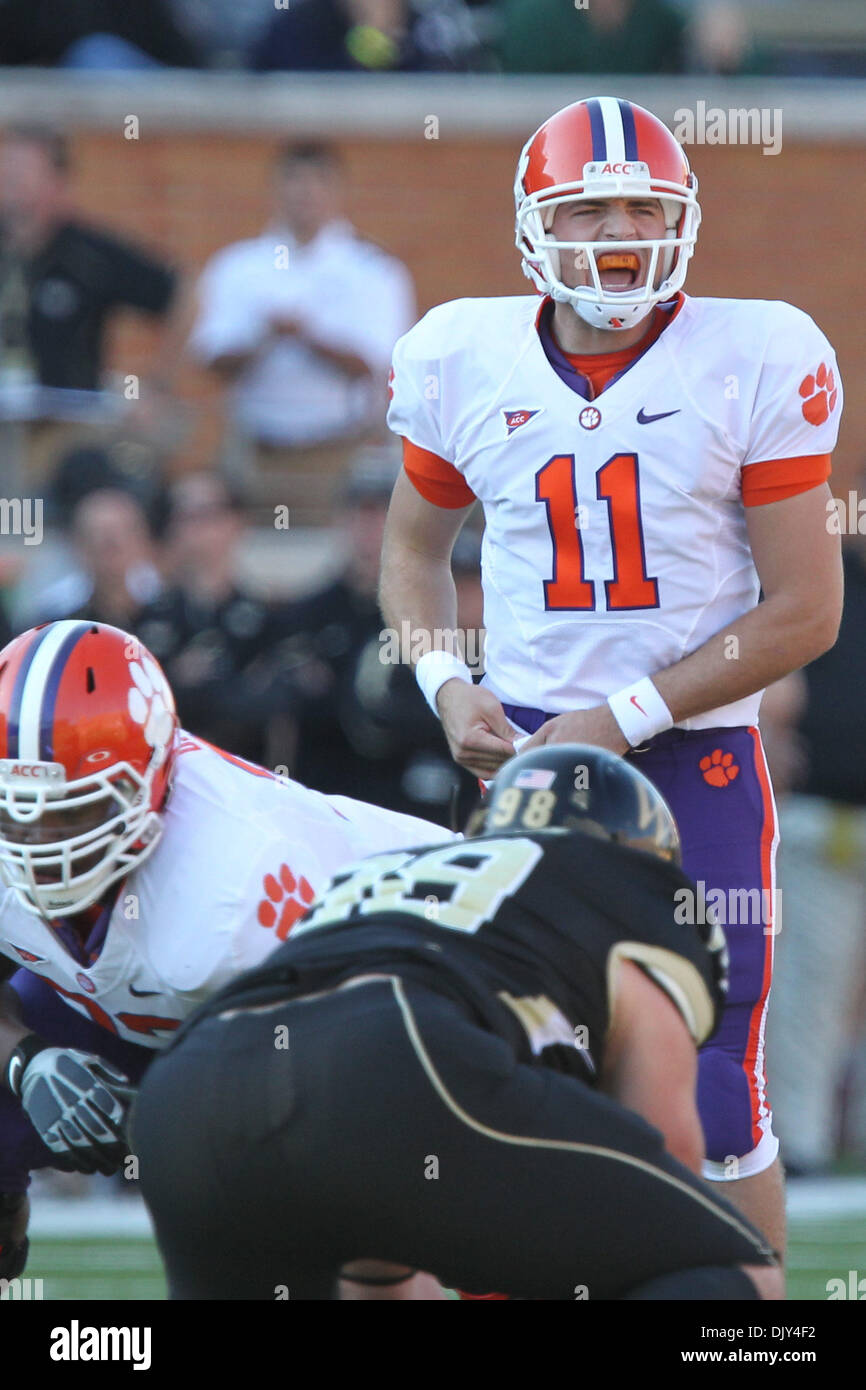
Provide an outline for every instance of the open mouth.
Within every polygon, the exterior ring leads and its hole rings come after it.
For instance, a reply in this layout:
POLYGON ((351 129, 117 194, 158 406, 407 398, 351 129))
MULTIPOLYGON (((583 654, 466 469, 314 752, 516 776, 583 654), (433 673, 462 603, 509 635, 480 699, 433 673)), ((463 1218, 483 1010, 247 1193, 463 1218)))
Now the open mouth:
POLYGON ((637 285, 641 270, 640 258, 634 252, 608 252, 597 256, 596 263, 602 287, 607 290, 627 290, 637 285))

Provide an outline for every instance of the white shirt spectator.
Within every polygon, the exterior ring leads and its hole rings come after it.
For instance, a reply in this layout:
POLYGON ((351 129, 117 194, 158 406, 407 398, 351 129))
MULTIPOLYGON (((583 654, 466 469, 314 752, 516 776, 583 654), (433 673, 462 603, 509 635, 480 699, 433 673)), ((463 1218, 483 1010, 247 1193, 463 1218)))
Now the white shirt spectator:
POLYGON ((207 365, 223 355, 256 353, 230 388, 231 413, 240 431, 258 442, 298 448, 354 434, 384 414, 386 381, 393 344, 415 321, 415 297, 411 278, 403 263, 360 237, 346 220, 328 222, 311 241, 301 245, 285 228, 271 227, 258 238, 233 244, 218 252, 207 265, 200 280, 200 312, 189 343, 194 356, 207 365), (296 336, 272 334, 273 318, 296 319, 315 341, 338 351, 356 354, 368 365, 371 375, 353 378, 296 336))

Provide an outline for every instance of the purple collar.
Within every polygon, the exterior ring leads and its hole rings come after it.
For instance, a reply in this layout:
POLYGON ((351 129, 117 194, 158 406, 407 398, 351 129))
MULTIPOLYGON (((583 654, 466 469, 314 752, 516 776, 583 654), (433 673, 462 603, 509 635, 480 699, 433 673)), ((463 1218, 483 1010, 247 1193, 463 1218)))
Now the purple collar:
POLYGON ((83 945, 71 918, 61 918, 52 923, 54 933, 77 962, 86 967, 92 965, 99 955, 105 940, 109 923, 117 896, 115 892, 99 913, 83 945))
MULTIPOLYGON (((552 318, 554 307, 554 300, 550 299, 542 305, 538 318, 537 329, 542 346, 548 361, 562 381, 573 391, 587 401, 593 399, 590 393, 590 385, 588 379, 576 369, 556 342, 552 328, 552 318)), ((658 334, 642 351, 608 380, 603 390, 607 389, 618 380, 647 353, 657 340, 658 334)), ((671 314, 678 308, 679 296, 675 298, 657 307, 667 314, 671 314)))

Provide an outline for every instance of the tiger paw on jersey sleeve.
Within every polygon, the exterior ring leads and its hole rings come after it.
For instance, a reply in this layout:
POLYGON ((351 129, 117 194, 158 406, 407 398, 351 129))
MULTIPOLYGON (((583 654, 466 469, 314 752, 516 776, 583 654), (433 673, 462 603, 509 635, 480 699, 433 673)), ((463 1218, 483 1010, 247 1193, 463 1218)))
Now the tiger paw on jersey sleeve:
POLYGON ((259 923, 266 928, 276 927, 276 935, 279 940, 285 940, 294 925, 306 912, 315 897, 313 888, 302 874, 298 880, 286 864, 281 864, 277 876, 267 873, 263 882, 265 896, 259 904, 257 915, 259 923))

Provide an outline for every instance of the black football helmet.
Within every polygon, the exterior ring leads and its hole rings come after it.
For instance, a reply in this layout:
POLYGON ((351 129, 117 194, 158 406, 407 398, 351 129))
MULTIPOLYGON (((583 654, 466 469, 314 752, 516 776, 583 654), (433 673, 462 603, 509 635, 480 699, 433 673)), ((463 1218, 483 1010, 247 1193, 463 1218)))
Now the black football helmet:
POLYGON ((466 834, 473 837, 526 830, 566 829, 613 841, 681 864, 680 838, 673 814, 659 790, 629 762, 607 750, 584 744, 550 744, 513 757, 499 771, 483 805, 470 822, 466 834))

